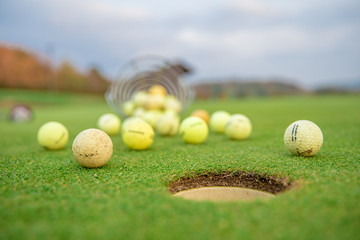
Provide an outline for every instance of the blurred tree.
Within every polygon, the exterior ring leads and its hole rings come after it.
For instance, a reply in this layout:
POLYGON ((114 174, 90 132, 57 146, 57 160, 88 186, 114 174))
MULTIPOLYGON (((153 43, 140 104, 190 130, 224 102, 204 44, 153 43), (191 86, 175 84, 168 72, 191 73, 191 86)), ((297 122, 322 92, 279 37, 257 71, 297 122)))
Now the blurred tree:
POLYGON ((101 93, 105 92, 109 83, 109 82, 100 72, 96 67, 91 67, 88 72, 82 73, 69 61, 63 61, 58 69, 50 65, 50 60, 41 59, 36 55, 25 50, 12 48, 0 45, 0 87, 9 88, 19 88, 42 89, 58 90, 63 91, 75 91, 101 93))
POLYGON ((87 79, 89 80, 90 86, 92 92, 103 93, 106 91, 109 85, 109 81, 105 78, 95 66, 94 66, 92 67, 91 67, 87 74, 87 79))
POLYGON ((89 88, 85 77, 79 73, 78 72, 72 64, 68 61, 63 61, 57 73, 57 81, 59 85, 60 90, 71 91, 85 91, 89 88))
POLYGON ((32 55, 20 49, 13 49, 1 46, 0 47, 0 87, 21 88, 29 88, 42 89, 47 87, 47 79, 50 72, 51 75, 52 71, 51 68, 45 63, 41 61, 32 55))

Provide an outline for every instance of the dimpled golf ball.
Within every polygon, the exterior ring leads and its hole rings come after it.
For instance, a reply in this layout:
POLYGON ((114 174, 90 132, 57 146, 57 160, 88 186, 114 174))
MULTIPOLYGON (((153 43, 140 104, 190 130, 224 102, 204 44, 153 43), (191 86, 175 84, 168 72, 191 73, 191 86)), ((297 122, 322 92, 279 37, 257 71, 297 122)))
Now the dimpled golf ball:
POLYGON ((152 144, 154 140, 154 131, 152 127, 145 121, 140 118, 136 117, 131 117, 124 122, 124 124, 122 132, 122 139, 126 146, 131 149, 136 150, 144 150, 149 148, 152 144))
POLYGON ((239 140, 243 140, 247 138, 248 138, 251 133, 252 129, 252 126, 250 120, 245 115, 241 114, 235 114, 231 116, 230 117, 227 122, 225 128, 225 135, 227 135, 230 139, 239 140))
POLYGON ((299 120, 291 124, 286 130, 284 134, 284 141, 285 145, 292 154, 302 156, 312 156, 316 154, 320 149, 322 145, 323 141, 323 135, 321 129, 314 123, 310 121, 306 120, 299 120))
POLYGON ((67 128, 62 124, 58 122, 54 121, 50 121, 41 126, 39 130, 38 129, 37 139, 40 145, 48 149, 53 150, 57 150, 63 148, 67 143, 69 138, 69 134, 67 128))
POLYGON ((220 133, 224 133, 226 124, 231 114, 225 111, 217 111, 213 113, 210 118, 210 122, 209 124, 210 128, 213 132, 220 133))
POLYGON ((105 132, 110 135, 114 135, 118 133, 119 133, 121 126, 121 122, 120 118, 116 115, 111 113, 106 113, 108 114, 103 114, 98 120, 97 125, 99 129, 105 132))
POLYGON ((198 144, 202 143, 207 139, 209 130, 207 125, 205 121, 200 118, 192 116, 189 117, 183 120, 180 126, 179 133, 182 138, 184 142, 192 144, 198 144))
POLYGON ((79 133, 76 137, 73 142, 72 149, 74 157, 78 163, 85 167, 91 168, 95 168, 100 167, 106 164, 110 159, 112 155, 113 151, 113 145, 111 139, 105 132, 98 129, 88 129, 79 133))

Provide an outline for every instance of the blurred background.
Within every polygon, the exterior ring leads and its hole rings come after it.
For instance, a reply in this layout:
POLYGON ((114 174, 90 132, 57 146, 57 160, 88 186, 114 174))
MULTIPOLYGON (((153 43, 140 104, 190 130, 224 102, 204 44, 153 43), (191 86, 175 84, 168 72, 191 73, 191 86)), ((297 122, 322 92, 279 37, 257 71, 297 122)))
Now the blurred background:
POLYGON ((340 92, 358 92, 360 88, 360 2, 356 0, 322 0, 284 1, 247 0, 229 1, 202 0, 192 1, 171 1, 159 0, 153 1, 135 0, 129 1, 101 0, 79 0, 75 1, 63 0, 21 0, 13 1, 1 0, 0 5, 0 88, 13 88, 48 89, 56 91, 72 91, 104 93, 110 82, 116 79, 122 66, 134 57, 149 54, 157 54, 186 65, 193 71, 187 77, 188 83, 195 87, 197 98, 219 98, 292 94, 340 92))

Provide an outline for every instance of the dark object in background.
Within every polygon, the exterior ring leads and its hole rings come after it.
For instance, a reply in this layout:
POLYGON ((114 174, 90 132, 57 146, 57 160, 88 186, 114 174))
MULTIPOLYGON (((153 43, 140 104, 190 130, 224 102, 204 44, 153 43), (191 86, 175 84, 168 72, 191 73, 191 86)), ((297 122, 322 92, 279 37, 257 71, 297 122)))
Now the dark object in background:
POLYGON ((32 120, 33 116, 32 110, 31 109, 28 105, 22 104, 17 104, 13 106, 10 111, 10 121, 19 123, 22 122, 28 122, 32 120))
POLYGON ((182 104, 182 110, 186 109, 192 102, 195 96, 192 88, 185 80, 185 75, 192 73, 193 71, 192 67, 182 61, 176 60, 171 61, 166 58, 156 55, 144 55, 131 60, 122 67, 117 78, 110 86, 105 94, 105 98, 109 106, 125 118, 128 115, 123 112, 123 107, 125 103, 129 102, 136 93, 142 91, 147 92, 152 86, 159 85, 166 89, 167 94, 175 97, 182 104))

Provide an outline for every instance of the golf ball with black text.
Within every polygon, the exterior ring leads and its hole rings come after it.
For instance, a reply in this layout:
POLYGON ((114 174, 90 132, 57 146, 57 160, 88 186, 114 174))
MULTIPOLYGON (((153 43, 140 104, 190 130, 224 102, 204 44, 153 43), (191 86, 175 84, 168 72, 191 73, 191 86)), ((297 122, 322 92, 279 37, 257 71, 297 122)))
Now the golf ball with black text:
POLYGON ((150 125, 145 121, 140 118, 136 117, 132 117, 124 121, 122 132, 122 139, 126 146, 131 149, 136 150, 144 150, 149 148, 152 144, 154 140, 154 131, 151 125, 150 125))
POLYGON ((198 117, 192 116, 183 120, 180 126, 179 133, 182 138, 184 142, 192 144, 198 144, 202 143, 207 139, 209 130, 207 125, 205 121, 198 117))
POLYGON ((79 133, 76 137, 73 142, 72 149, 74 157, 78 163, 85 167, 91 168, 95 168, 100 167, 106 164, 110 159, 112 155, 113 151, 113 146, 111 138, 103 131, 96 129, 88 129, 79 133))
POLYGON ((295 155, 304 156, 312 156, 316 154, 320 149, 323 143, 323 135, 321 129, 314 123, 310 121, 306 120, 299 120, 291 124, 286 130, 284 134, 284 141, 285 145, 290 152, 295 155))
POLYGON ((64 147, 67 143, 69 138, 69 134, 67 128, 62 124, 58 122, 54 121, 50 121, 41 126, 39 130, 38 129, 37 139, 40 145, 48 149, 53 150, 58 150, 64 147))

